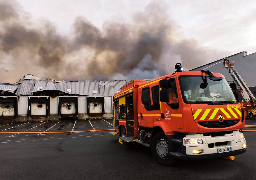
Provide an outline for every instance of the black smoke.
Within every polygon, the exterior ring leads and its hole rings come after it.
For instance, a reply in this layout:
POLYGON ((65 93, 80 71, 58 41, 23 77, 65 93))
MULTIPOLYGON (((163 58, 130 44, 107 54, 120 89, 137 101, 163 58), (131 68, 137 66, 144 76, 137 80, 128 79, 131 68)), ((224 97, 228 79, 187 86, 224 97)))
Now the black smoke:
POLYGON ((3 70, 0 79, 3 82, 14 82, 21 78, 24 74, 33 74, 37 76, 50 78, 58 80, 107 79, 149 79, 174 72, 174 63, 181 62, 185 69, 190 69, 214 60, 223 53, 213 50, 204 48, 197 44, 195 40, 191 40, 178 37, 179 29, 174 21, 173 22, 167 13, 164 3, 151 3, 145 8, 144 12, 139 12, 133 15, 132 22, 121 22, 113 20, 104 23, 103 27, 100 29, 95 26, 84 17, 77 17, 72 28, 73 30, 70 36, 64 36, 59 34, 53 24, 47 20, 38 20, 37 27, 28 13, 23 11, 19 4, 13 0, 0 2, 0 70, 3 70))

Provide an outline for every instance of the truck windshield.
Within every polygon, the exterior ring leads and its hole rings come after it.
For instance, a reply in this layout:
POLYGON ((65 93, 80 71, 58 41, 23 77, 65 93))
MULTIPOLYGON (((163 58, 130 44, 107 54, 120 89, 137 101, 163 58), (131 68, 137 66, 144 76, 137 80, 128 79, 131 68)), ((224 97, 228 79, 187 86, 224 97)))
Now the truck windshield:
POLYGON ((227 82, 224 78, 220 81, 216 81, 210 80, 208 76, 207 77, 207 84, 206 88, 200 88, 200 84, 203 83, 202 77, 200 76, 180 76, 179 79, 183 99, 185 103, 190 104, 221 104, 236 103, 236 100, 232 91, 227 82))

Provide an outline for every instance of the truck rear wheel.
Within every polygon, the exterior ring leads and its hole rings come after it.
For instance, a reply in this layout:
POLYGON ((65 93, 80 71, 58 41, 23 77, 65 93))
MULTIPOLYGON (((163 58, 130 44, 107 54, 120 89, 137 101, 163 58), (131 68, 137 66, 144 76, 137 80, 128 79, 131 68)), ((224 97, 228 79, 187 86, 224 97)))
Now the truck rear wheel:
POLYGON ((166 166, 172 166, 176 164, 177 160, 177 159, 169 155, 168 141, 167 138, 164 133, 157 133, 153 138, 151 144, 151 150, 153 155, 157 160, 159 164, 166 166))

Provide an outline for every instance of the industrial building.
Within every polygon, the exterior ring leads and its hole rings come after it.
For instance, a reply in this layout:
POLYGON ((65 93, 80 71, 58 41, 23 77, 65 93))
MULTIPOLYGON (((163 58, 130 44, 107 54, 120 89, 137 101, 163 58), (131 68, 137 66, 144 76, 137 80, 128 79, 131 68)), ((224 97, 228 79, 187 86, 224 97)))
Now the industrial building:
POLYGON ((49 79, 44 79, 31 75, 26 75, 20 80, 14 84, 0 83, 0 120, 15 121, 19 122, 24 121, 33 121, 56 120, 68 118, 80 119, 81 120, 96 118, 113 118, 113 96, 121 87, 129 82, 125 80, 103 81, 94 81, 90 80, 80 81, 57 81, 49 79))
POLYGON ((220 73, 224 75, 228 82, 233 82, 233 79, 230 74, 228 69, 224 68, 223 64, 224 60, 234 61, 234 68, 247 84, 251 91, 254 95, 256 98, 256 77, 254 73, 255 73, 256 67, 256 53, 251 54, 247 54, 246 50, 242 52, 238 53, 224 58, 207 64, 198 67, 191 70, 193 71, 210 70, 211 72, 215 72, 220 73))

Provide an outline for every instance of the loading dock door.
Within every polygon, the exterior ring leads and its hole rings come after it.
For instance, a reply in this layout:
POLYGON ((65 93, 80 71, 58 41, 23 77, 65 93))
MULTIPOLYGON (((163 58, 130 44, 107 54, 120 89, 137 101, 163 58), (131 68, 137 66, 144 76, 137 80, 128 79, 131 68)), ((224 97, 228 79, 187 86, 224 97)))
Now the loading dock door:
POLYGON ((0 117, 1 121, 3 119, 11 119, 9 118, 13 119, 17 116, 18 112, 17 101, 17 96, 3 96, 5 97, 0 97, 0 117))
POLYGON ((102 103, 100 102, 90 102, 89 105, 89 112, 92 113, 102 113, 102 103))
POLYGON ((76 113, 75 102, 62 102, 61 107, 61 114, 65 115, 69 114, 67 115, 75 115, 76 113))
POLYGON ((46 105, 46 103, 37 103, 33 102, 32 104, 31 102, 31 114, 32 116, 37 115, 41 115, 46 116, 46 108, 47 110, 46 105))
POLYGON ((76 118, 78 114, 78 97, 76 96, 59 96, 59 100, 58 113, 61 117, 62 118, 76 118))
POLYGON ((88 106, 88 115, 91 117, 101 117, 104 113, 104 97, 88 97, 87 100, 88 104, 87 108, 88 106))
POLYGON ((0 103, 0 116, 14 116, 15 114, 14 107, 14 103, 0 103))
POLYGON ((49 98, 48 96, 29 96, 28 99, 28 117, 29 115, 32 119, 45 118, 48 116, 49 116, 50 103, 49 98))

